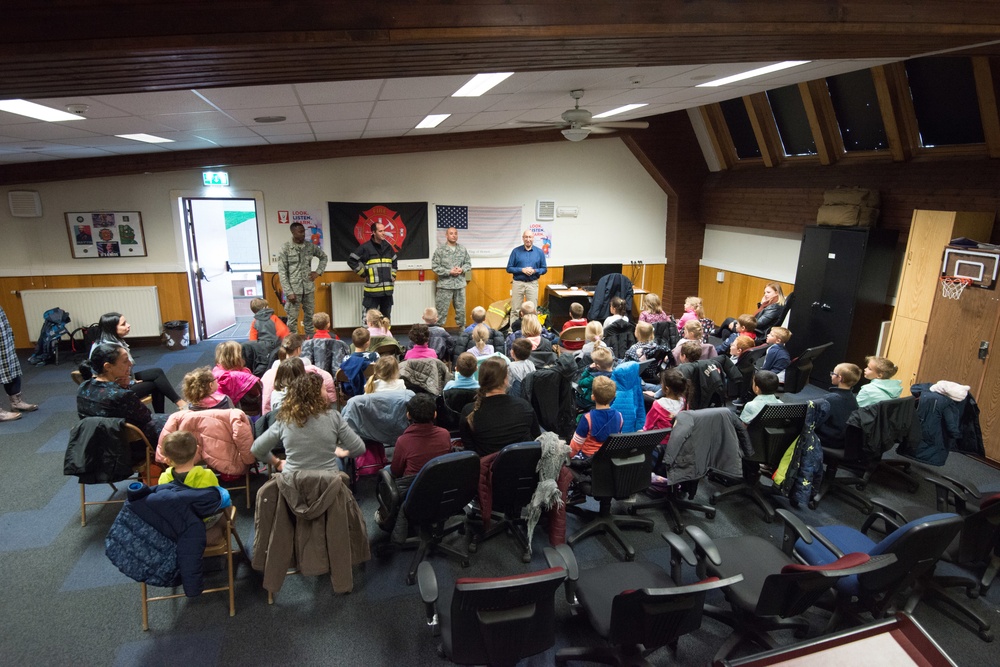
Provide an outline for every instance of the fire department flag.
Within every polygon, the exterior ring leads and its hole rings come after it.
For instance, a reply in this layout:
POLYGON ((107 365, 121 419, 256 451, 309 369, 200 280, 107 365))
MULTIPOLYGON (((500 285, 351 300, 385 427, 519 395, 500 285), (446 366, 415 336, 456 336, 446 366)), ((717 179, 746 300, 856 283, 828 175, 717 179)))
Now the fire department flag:
POLYGON ((351 252, 371 238, 371 226, 378 221, 385 225, 386 239, 396 250, 399 260, 417 260, 429 258, 428 223, 428 202, 396 202, 374 203, 328 202, 331 244, 331 260, 346 262, 351 252))

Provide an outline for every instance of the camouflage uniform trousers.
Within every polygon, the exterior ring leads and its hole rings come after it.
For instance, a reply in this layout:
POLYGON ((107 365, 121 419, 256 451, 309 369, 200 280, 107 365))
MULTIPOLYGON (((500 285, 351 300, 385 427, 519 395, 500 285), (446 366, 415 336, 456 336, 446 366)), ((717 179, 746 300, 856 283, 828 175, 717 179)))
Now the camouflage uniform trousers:
POLYGON ((442 327, 447 319, 449 306, 454 302, 456 323, 458 327, 464 328, 466 319, 466 291, 465 287, 458 289, 450 289, 438 287, 436 290, 435 303, 438 313, 438 319, 437 324, 442 327))
POLYGON ((296 293, 296 303, 289 301, 285 303, 285 309, 288 319, 287 323, 290 330, 294 333, 298 333, 298 318, 301 311, 303 315, 303 324, 307 338, 311 338, 315 332, 312 319, 313 318, 315 303, 315 291, 311 291, 303 293, 296 293))

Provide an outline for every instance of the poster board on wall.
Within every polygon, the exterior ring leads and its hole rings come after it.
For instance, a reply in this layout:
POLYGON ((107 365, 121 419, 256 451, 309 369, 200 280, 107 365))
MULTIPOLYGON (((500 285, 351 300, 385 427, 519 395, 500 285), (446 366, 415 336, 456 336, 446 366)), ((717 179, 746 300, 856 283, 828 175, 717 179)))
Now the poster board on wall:
POLYGON ((90 212, 65 212, 66 223, 72 258, 139 257, 147 256, 141 214, 137 211, 92 211, 90 212))

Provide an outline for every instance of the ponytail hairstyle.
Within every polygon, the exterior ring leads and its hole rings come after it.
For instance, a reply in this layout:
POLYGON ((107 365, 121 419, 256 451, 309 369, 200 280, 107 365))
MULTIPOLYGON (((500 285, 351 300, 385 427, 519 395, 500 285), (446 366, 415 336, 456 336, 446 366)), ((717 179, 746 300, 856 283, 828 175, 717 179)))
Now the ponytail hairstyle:
POLYGON ((490 333, 488 328, 483 324, 477 324, 473 330, 472 334, 472 338, 478 351, 482 354, 484 352, 487 342, 490 338, 490 333))
POLYGON ((196 405, 210 396, 213 392, 213 386, 216 381, 209 366, 197 368, 187 373, 182 380, 182 395, 185 400, 192 405, 196 405))
POLYGON ((288 388, 295 379, 302 376, 306 373, 304 363, 300 357, 290 357, 280 363, 276 371, 273 390, 287 390, 288 388))
POLYGON ((282 341, 278 349, 278 358, 281 362, 290 357, 296 357, 300 355, 303 342, 303 337, 296 333, 289 333, 282 341))
POLYGON ((390 320, 386 317, 378 309, 369 309, 366 313, 366 327, 381 328, 389 331, 391 324, 390 320))
POLYGON ((690 296, 685 299, 685 305, 684 303, 685 310, 692 310, 697 316, 700 319, 705 317, 703 307, 703 302, 701 298, 696 296, 690 296))
POLYGON ((478 373, 480 386, 477 392, 473 409, 467 418, 470 429, 475 431, 474 422, 474 417, 480 408, 483 400, 489 392, 505 388, 507 381, 507 366, 506 362, 496 357, 491 357, 480 363, 478 373))
POLYGON ((366 383, 365 390, 366 394, 374 393, 375 389, 375 381, 380 380, 384 382, 389 382, 399 378, 399 366, 397 358, 393 355, 383 355, 373 364, 373 373, 366 383))
POLYGON ((691 384, 683 374, 675 368, 670 368, 662 372, 661 377, 661 386, 665 395, 669 392, 683 399, 686 406, 690 405, 691 399, 691 384))

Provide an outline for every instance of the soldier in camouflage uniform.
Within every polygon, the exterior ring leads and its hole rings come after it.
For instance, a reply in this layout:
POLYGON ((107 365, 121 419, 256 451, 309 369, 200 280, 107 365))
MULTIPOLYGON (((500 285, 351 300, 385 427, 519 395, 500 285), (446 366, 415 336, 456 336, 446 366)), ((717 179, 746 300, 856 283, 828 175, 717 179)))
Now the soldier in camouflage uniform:
POLYGON ((307 338, 313 336, 314 330, 312 320, 314 308, 315 279, 324 272, 328 259, 326 253, 319 247, 312 243, 305 242, 305 227, 300 223, 293 223, 290 227, 292 240, 284 243, 278 255, 278 275, 286 300, 285 308, 288 318, 288 325, 293 333, 298 333, 298 319, 300 311, 304 314, 303 322, 307 338), (313 271, 311 267, 312 257, 317 257, 319 261, 317 269, 313 271))
POLYGON ((442 327, 447 317, 449 307, 454 300, 456 324, 461 329, 465 327, 466 304, 466 287, 465 272, 471 269, 470 255, 466 249, 457 243, 458 230, 452 226, 446 230, 447 243, 438 247, 434 253, 432 261, 432 271, 437 275, 436 296, 436 306, 439 316, 437 325, 442 327))

